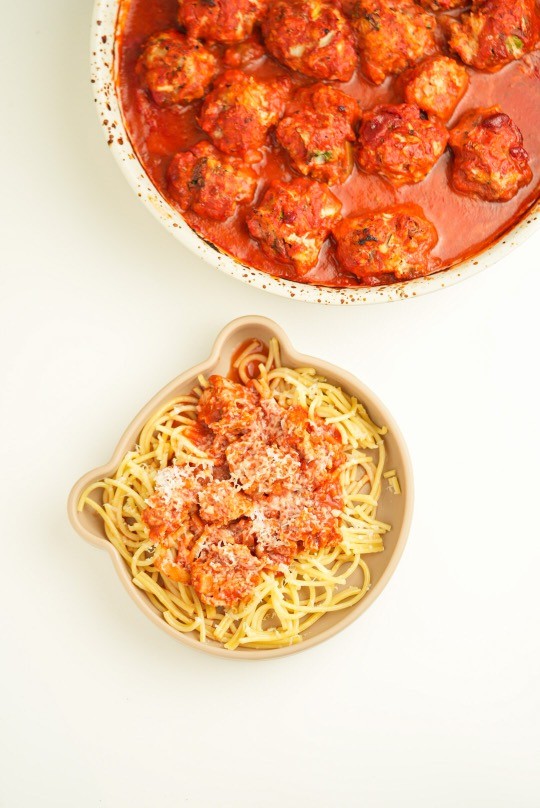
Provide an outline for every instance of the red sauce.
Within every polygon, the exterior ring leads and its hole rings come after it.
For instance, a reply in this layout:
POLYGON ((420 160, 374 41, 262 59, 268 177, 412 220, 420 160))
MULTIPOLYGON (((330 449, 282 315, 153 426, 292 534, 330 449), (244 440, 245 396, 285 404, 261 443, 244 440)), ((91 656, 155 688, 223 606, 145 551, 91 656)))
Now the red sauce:
MULTIPOLYGON (((423 182, 395 189, 382 178, 355 169, 345 184, 331 188, 343 203, 343 216, 354 215, 400 203, 412 202, 422 206, 425 215, 437 228, 439 240, 433 254, 440 268, 446 268, 481 251, 525 215, 538 197, 540 190, 540 52, 535 52, 491 75, 469 69, 471 81, 469 89, 448 124, 451 128, 465 111, 477 107, 488 107, 498 104, 515 122, 521 130, 533 174, 532 182, 507 203, 489 202, 454 192, 448 182, 450 154, 448 150, 423 182)), ((172 156, 207 137, 197 124, 196 117, 200 102, 186 108, 168 109, 158 108, 140 85, 135 69, 143 44, 150 35, 175 26, 178 0, 125 0, 122 15, 123 27, 118 37, 120 98, 127 129, 136 152, 152 181, 167 199, 166 171, 172 156)), ((292 268, 268 258, 250 236, 244 222, 245 206, 240 206, 235 217, 223 223, 207 220, 190 211, 183 214, 187 222, 203 237, 243 262, 277 277, 299 280, 292 268)), ((395 80, 390 79, 377 88, 358 73, 351 81, 337 86, 359 100, 365 110, 382 103, 402 102, 395 80)), ((317 266, 300 280, 334 286, 358 286, 358 280, 338 266, 333 245, 330 239, 324 245, 317 266)), ((294 177, 285 155, 274 143, 266 152, 264 159, 254 167, 260 177, 259 193, 269 179, 294 177)), ((290 75, 297 86, 311 83, 310 79, 292 73, 268 56, 245 71, 261 77, 290 75)))
POLYGON ((262 570, 282 575, 281 564, 288 565, 302 551, 313 552, 337 546, 342 538, 336 513, 344 507, 340 475, 347 458, 337 429, 298 406, 283 407, 273 399, 262 401, 256 390, 214 374, 197 405, 197 421, 183 433, 201 440, 208 455, 215 461, 212 465, 178 461, 157 472, 154 491, 141 515, 152 540, 162 547, 154 565, 173 580, 192 584, 204 603, 209 605, 231 607, 250 596, 261 579, 262 570))
MULTIPOLYGON (((253 350, 249 353, 260 353, 267 357, 269 352, 268 346, 262 340, 247 339, 239 345, 237 349, 232 354, 230 367, 227 378, 237 383, 241 383, 241 381, 236 363, 239 358, 246 350, 249 346, 253 345, 253 350)), ((251 361, 246 364, 246 373, 250 379, 258 377, 260 360, 258 361, 251 361)))

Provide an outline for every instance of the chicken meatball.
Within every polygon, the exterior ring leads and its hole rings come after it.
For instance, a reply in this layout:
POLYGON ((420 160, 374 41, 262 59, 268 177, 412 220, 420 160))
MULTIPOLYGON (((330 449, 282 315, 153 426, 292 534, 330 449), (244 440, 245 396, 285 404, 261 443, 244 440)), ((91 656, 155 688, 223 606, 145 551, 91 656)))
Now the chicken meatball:
POLYGON ((386 210, 372 213, 365 216, 343 219, 334 229, 333 234, 337 244, 337 257, 343 268, 356 276, 364 283, 369 285, 396 280, 407 280, 427 274, 433 269, 433 264, 430 260, 430 254, 438 240, 436 229, 423 215, 423 211, 417 205, 402 205, 386 210))
POLYGON ((242 492, 236 488, 232 479, 225 480, 213 480, 199 493, 198 498, 200 508, 199 515, 204 522, 225 526, 237 520, 253 511, 253 501, 242 492))
POLYGON ((253 427, 257 419, 257 407, 261 398, 255 390, 218 375, 211 375, 208 380, 208 386, 200 397, 197 408, 199 420, 210 428, 215 435, 232 435, 241 436, 253 427))
POLYGON ((299 89, 287 105, 287 112, 291 114, 301 110, 307 106, 310 106, 318 111, 331 114, 337 114, 345 116, 352 127, 358 122, 361 116, 361 110, 358 101, 333 85, 324 83, 315 83, 299 89))
POLYGON ((448 139, 448 132, 443 124, 437 120, 427 120, 416 105, 402 104, 399 105, 381 105, 364 114, 359 133, 358 165, 366 172, 380 174, 396 186, 417 183, 424 179, 445 150, 448 139))
POLYGON ((266 82, 261 82, 239 70, 231 69, 222 74, 216 82, 214 88, 207 96, 203 104, 199 119, 200 125, 219 149, 229 154, 241 156, 251 163, 260 159, 259 149, 264 145, 269 128, 277 123, 284 111, 286 101, 290 93, 290 80, 286 77, 266 82))
POLYGON ((352 30, 348 22, 335 4, 318 0, 279 0, 271 3, 268 13, 263 23, 263 34, 268 51, 279 61, 291 69, 315 78, 342 81, 348 81, 353 75, 357 61, 352 30))
POLYGON ((139 71, 156 104, 164 107, 176 104, 186 104, 203 97, 207 89, 217 72, 218 63, 214 55, 197 40, 183 35, 173 29, 152 36, 147 42, 139 61, 139 71))
POLYGON ((494 72, 512 61, 519 59, 534 48, 539 34, 538 15, 535 8, 535 0, 485 0, 485 2, 474 2, 471 10, 461 15, 458 19, 448 18, 445 25, 449 33, 449 47, 458 54, 465 63, 479 70, 494 72))
POLYGON ((428 10, 435 12, 445 12, 464 7, 470 4, 467 0, 419 0, 420 4, 421 5, 428 10))
POLYGON ((520 188, 530 183, 532 178, 528 155, 524 148, 522 135, 516 124, 498 106, 487 109, 475 109, 466 114, 450 132, 450 145, 454 154, 454 161, 452 171, 452 183, 455 189, 463 193, 474 194, 485 200, 504 202, 514 197, 520 188))
POLYGON ((298 172, 314 179, 332 184, 344 182, 352 171, 353 163, 353 154, 352 143, 355 139, 354 126, 360 117, 360 109, 356 101, 338 89, 324 84, 319 84, 300 91, 289 106, 286 116, 281 121, 276 130, 277 140, 288 153, 293 165, 298 172))
POLYGON ((433 15, 423 10, 412 0, 357 0, 352 7, 351 14, 352 24, 357 33, 360 50, 360 56, 363 73, 375 84, 381 84, 387 76, 400 72, 436 50, 435 39, 436 21, 433 15))
POLYGON ((212 527, 204 532, 192 551, 191 582, 203 603, 218 607, 230 608, 247 599, 261 580, 262 562, 252 555, 248 547, 235 541, 235 534, 229 529, 212 527))
POLYGON ((183 211, 190 209, 202 216, 219 221, 224 221, 235 213, 239 203, 252 201, 258 180, 254 172, 238 158, 228 156, 221 153, 209 142, 203 140, 187 151, 176 154, 173 158, 168 171, 169 190, 183 211))
POLYGON ((262 562, 265 568, 278 571, 282 565, 288 566, 298 552, 298 543, 290 534, 289 530, 284 530, 279 519, 266 516, 262 518, 255 518, 252 522, 252 533, 255 543, 255 554, 262 562))
POLYGON ((341 203, 325 185, 305 178, 297 178, 288 183, 277 180, 271 183, 257 207, 247 215, 247 225, 250 233, 259 243, 263 251, 271 258, 293 266, 298 274, 304 275, 316 265, 324 241, 340 215, 341 203))
POLYGON ((414 104, 431 115, 435 115, 443 121, 449 120, 457 105, 464 95, 469 85, 469 78, 466 68, 450 58, 442 55, 434 55, 402 74, 400 81, 407 103, 414 104))
POLYGON ((246 41, 229 46, 225 51, 223 57, 223 61, 226 66, 230 68, 240 68, 260 59, 267 54, 264 47, 256 38, 252 37, 246 41))
POLYGON ((181 26, 185 28, 190 36, 211 41, 230 44, 240 42, 251 35, 254 25, 260 21, 265 13, 268 5, 268 0, 180 0, 179 5, 178 19, 181 26))

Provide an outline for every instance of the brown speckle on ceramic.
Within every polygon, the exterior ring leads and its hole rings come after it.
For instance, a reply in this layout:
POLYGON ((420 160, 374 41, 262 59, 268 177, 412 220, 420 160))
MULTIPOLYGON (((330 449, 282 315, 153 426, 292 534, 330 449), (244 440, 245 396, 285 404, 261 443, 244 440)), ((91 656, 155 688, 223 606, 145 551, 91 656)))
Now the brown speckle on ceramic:
POLYGON ((252 268, 247 275, 243 264, 202 239, 189 227, 180 214, 159 193, 146 174, 135 153, 124 124, 116 92, 115 31, 122 21, 130 0, 96 0, 92 25, 91 78, 98 114, 102 122, 108 143, 125 176, 139 197, 166 229, 185 246, 212 266, 243 282, 276 294, 302 301, 336 305, 358 305, 397 301, 445 288, 473 275, 492 265, 521 243, 540 226, 536 214, 540 209, 540 200, 511 231, 513 241, 508 243, 508 233, 503 234, 493 245, 472 259, 468 259, 453 267, 423 278, 379 287, 333 288, 310 284, 296 285, 287 280, 273 277, 252 268))
POLYGON ((218 336, 211 355, 207 361, 183 373, 154 396, 126 429, 111 459, 107 464, 84 475, 73 487, 68 501, 68 515, 75 530, 91 544, 108 552, 120 578, 131 597, 148 618, 173 638, 194 648, 230 658, 257 659, 286 655, 314 646, 346 627, 371 605, 386 585, 396 567, 405 545, 411 522, 413 505, 413 479, 410 461, 404 440, 392 416, 372 392, 351 374, 328 363, 296 352, 283 331, 276 323, 263 317, 249 316, 232 321, 218 336), (354 396, 365 405, 375 422, 388 426, 388 433, 384 440, 387 454, 387 468, 396 470, 402 493, 396 496, 387 486, 381 493, 378 514, 381 520, 392 525, 392 529, 385 535, 383 552, 370 555, 367 559, 371 576, 371 586, 363 599, 350 608, 326 614, 304 633, 302 642, 291 646, 270 650, 239 649, 231 651, 212 641, 201 643, 196 635, 177 632, 168 625, 143 592, 133 584, 130 571, 118 552, 105 536, 102 520, 89 507, 79 513, 77 506, 82 493, 89 485, 114 473, 125 454, 135 447, 142 428, 149 418, 169 400, 192 389, 200 374, 227 373, 235 350, 246 340, 254 337, 267 342, 274 336, 279 340, 283 363, 288 366, 314 367, 330 381, 354 396))

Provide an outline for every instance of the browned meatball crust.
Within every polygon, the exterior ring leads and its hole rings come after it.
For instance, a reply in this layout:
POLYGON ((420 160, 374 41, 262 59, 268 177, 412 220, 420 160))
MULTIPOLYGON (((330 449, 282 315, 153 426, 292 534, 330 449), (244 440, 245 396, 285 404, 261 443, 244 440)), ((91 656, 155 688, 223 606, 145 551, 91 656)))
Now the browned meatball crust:
POLYGON ((353 34, 349 24, 336 4, 319 0, 277 0, 270 4, 268 13, 263 23, 263 34, 268 51, 279 61, 291 69, 315 78, 342 81, 348 81, 352 76, 357 63, 353 34))
POLYGON ((351 19, 358 38, 362 70, 373 83, 381 84, 387 76, 400 72, 436 50, 435 38, 436 22, 435 17, 424 10, 412 0, 356 0, 351 10, 351 19))
POLYGON ((406 102, 410 104, 415 104, 430 115, 435 115, 443 121, 448 121, 466 92, 469 85, 469 76, 466 68, 453 59, 443 55, 433 55, 401 75, 400 82, 406 102))
POLYGON ((279 143, 288 153, 292 164, 299 173, 330 184, 343 183, 351 173, 354 161, 352 145, 355 139, 354 127, 360 116, 360 109, 357 102, 339 89, 325 84, 316 84, 308 88, 300 90, 288 107, 286 115, 279 124, 276 130, 276 136, 279 143))
POLYGON ((445 12, 465 7, 469 4, 469 0, 418 0, 420 4, 426 9, 435 12, 445 12))
POLYGON ((337 244, 337 257, 343 267, 368 285, 397 280, 405 280, 425 275, 434 268, 430 256, 438 238, 435 228, 423 215, 422 209, 415 205, 402 205, 361 216, 343 219, 332 231, 337 244))
POLYGON ((476 195, 485 200, 503 202, 515 196, 520 188, 530 183, 532 178, 528 155, 524 148, 521 131, 508 115, 501 111, 499 106, 486 109, 477 109, 471 111, 461 118, 456 127, 451 130, 449 143, 454 154, 454 160, 452 170, 452 183, 455 189, 463 193, 476 195))
POLYGON ((163 107, 179 104, 186 104, 203 97, 210 84, 217 72, 218 64, 214 55, 197 40, 186 36, 174 30, 169 30, 154 35, 147 41, 138 63, 138 70, 155 103, 163 107))
POLYGON ((215 145, 225 153, 244 157, 249 163, 260 159, 259 150, 265 143, 269 128, 277 123, 284 111, 286 101, 290 92, 290 81, 286 78, 262 82, 239 70, 231 69, 222 74, 216 81, 213 89, 206 97, 199 116, 200 126, 210 137, 215 145))
POLYGON ((445 26, 449 32, 449 46, 467 64, 479 70, 494 72, 510 62, 521 58, 535 47, 539 34, 538 12, 535 6, 535 0, 486 0, 482 2, 474 2, 471 10, 462 14, 459 19, 447 18, 445 26))
POLYGON ((219 152, 210 142, 202 141, 187 151, 176 154, 173 158, 168 171, 169 190, 183 211, 190 209, 202 216, 218 221, 224 221, 233 215, 241 202, 249 202, 253 199, 257 185, 257 177, 251 168, 243 163, 241 159, 229 156, 219 152))
POLYGON ((367 173, 379 174, 397 186, 416 183, 424 179, 445 150, 448 139, 448 132, 442 123, 435 119, 429 121, 415 105, 401 104, 399 105, 381 105, 364 114, 359 133, 358 164, 367 173))
POLYGON ((305 178, 297 178, 289 182, 275 181, 270 184, 261 201, 247 216, 247 225, 250 233, 259 243, 264 252, 270 257, 286 264, 291 264, 300 275, 304 275, 316 265, 324 241, 340 215, 341 203, 325 185, 305 178))
POLYGON ((179 0, 179 7, 178 18, 180 25, 186 29, 190 36, 210 41, 230 44, 243 41, 251 35, 255 24, 261 21, 266 11, 268 4, 268 0, 179 0))

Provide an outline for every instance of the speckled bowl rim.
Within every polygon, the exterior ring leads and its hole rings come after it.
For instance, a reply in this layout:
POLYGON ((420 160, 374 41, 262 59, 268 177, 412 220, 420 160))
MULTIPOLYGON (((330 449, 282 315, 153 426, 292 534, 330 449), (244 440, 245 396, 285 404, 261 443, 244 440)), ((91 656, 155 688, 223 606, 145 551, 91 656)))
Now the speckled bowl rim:
POLYGON ((70 493, 67 507, 68 517, 75 531, 93 546, 105 550, 109 555, 121 581, 130 596, 145 615, 162 630, 181 643, 210 654, 233 659, 261 659, 285 656, 313 647, 335 635, 356 620, 378 597, 392 576, 402 555, 409 534, 413 513, 414 489, 412 465, 406 444, 399 428, 390 412, 372 391, 350 373, 322 360, 298 353, 281 327, 268 318, 251 315, 236 319, 228 324, 218 335, 209 358, 204 362, 184 372, 161 390, 141 410, 124 432, 109 462, 83 475, 75 484, 70 493), (403 514, 400 525, 394 522, 392 530, 397 532, 393 549, 386 548, 386 563, 381 576, 358 603, 340 613, 336 623, 295 645, 269 650, 253 649, 229 650, 213 642, 202 643, 194 636, 176 631, 154 610, 146 596, 132 581, 131 574, 117 549, 106 538, 87 527, 77 509, 77 505, 83 492, 90 484, 114 473, 125 454, 136 442, 142 428, 149 418, 181 388, 189 388, 199 374, 209 375, 219 362, 224 346, 247 329, 258 329, 278 338, 284 355, 290 358, 297 366, 314 367, 364 403, 369 411, 376 411, 387 427, 392 439, 396 455, 395 467, 398 471, 403 497, 403 514))
POLYGON ((410 281, 372 288, 339 289, 313 284, 304 284, 274 277, 248 266, 220 251, 195 233, 178 212, 167 201, 152 183, 136 155, 125 126, 116 92, 115 55, 115 32, 120 12, 121 0, 95 0, 91 33, 91 79, 98 115, 111 150, 126 178, 143 203, 172 235, 191 251, 210 265, 245 283, 277 295, 307 302, 334 305, 361 305, 396 301, 418 296, 446 288, 474 275, 497 262, 522 243, 540 227, 540 199, 536 202, 523 218, 488 248, 479 254, 439 273, 410 281))

